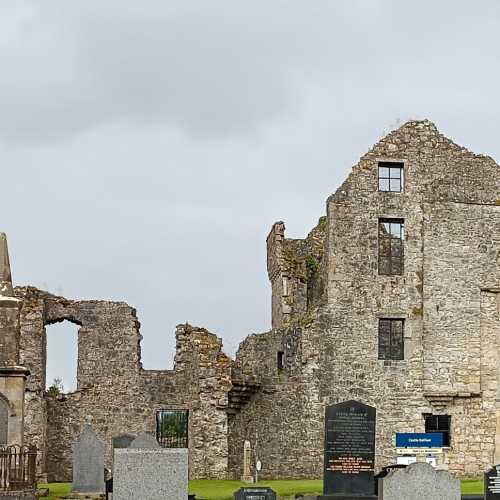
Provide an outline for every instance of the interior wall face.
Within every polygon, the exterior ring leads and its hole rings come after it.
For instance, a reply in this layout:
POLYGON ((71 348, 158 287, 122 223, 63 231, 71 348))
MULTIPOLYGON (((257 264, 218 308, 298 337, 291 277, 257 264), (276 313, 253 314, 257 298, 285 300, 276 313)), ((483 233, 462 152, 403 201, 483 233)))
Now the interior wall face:
POLYGON ((177 345, 176 370, 154 371, 143 370, 140 360, 140 335, 135 310, 124 303, 99 301, 72 301, 31 288, 19 288, 15 292, 22 301, 21 328, 21 357, 23 364, 34 373, 29 379, 26 396, 25 442, 36 443, 40 450, 39 471, 51 481, 69 481, 72 475, 71 445, 80 433, 86 419, 90 417, 95 430, 106 446, 106 465, 111 466, 111 439, 122 434, 138 434, 145 431, 156 432, 156 412, 162 408, 190 410, 190 461, 192 478, 225 478, 227 474, 227 392, 230 385, 230 360, 222 353, 220 339, 203 329, 180 325, 176 333, 177 345), (53 397, 45 392, 46 336, 45 325, 67 319, 80 325, 78 339, 78 391, 53 397))

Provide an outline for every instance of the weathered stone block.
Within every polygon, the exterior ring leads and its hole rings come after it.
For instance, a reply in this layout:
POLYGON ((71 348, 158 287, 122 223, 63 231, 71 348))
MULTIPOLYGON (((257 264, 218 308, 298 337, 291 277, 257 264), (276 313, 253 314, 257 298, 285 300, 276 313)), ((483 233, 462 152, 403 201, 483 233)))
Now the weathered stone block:
POLYGON ((116 449, 114 457, 113 492, 114 500, 135 500, 139 499, 158 500, 186 500, 188 495, 188 449, 127 449, 116 449))

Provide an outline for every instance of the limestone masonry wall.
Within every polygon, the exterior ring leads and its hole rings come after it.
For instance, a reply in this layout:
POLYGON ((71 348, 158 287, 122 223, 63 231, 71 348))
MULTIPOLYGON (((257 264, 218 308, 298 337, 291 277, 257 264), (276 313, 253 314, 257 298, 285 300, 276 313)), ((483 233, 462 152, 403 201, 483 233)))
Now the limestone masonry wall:
POLYGON ((21 362, 33 372, 28 382, 26 404, 26 441, 37 444, 42 451, 39 465, 41 473, 46 474, 51 481, 66 481, 71 479, 71 445, 81 431, 85 419, 90 415, 97 433, 106 444, 107 454, 107 466, 111 465, 111 438, 124 433, 138 434, 144 431, 155 432, 155 412, 160 409, 187 409, 190 413, 190 469, 193 477, 206 478, 224 478, 227 474, 227 419, 225 408, 230 380, 230 360, 223 353, 220 339, 203 329, 181 324, 176 330, 177 348, 174 371, 143 371, 140 359, 140 332, 135 310, 125 303, 98 301, 72 301, 32 288, 16 288, 16 296, 22 300, 21 331, 21 362), (63 320, 69 320, 79 325, 78 338, 78 390, 72 393, 52 396, 45 392, 46 325, 63 320))
MULTIPOLYGON (((242 441, 258 431, 259 455, 264 465, 262 477, 321 477, 324 406, 352 398, 377 407, 377 468, 396 461, 395 432, 424 432, 424 414, 451 415, 451 445, 443 456, 451 471, 464 476, 479 475, 492 464, 499 450, 497 422, 499 304, 500 280, 500 170, 491 158, 475 155, 442 136, 430 122, 410 122, 381 141, 356 165, 348 179, 327 202, 327 226, 323 253, 318 270, 326 284, 327 304, 318 301, 303 307, 303 293, 299 288, 291 302, 301 304, 300 309, 279 309, 276 305, 285 294, 270 275, 273 293, 273 327, 283 326, 291 331, 300 323, 301 362, 296 366, 267 376, 261 392, 232 420, 231 438, 237 437, 231 451, 237 455, 229 463, 238 463, 242 441), (378 222, 381 217, 405 220, 404 271, 401 276, 378 275, 378 222), (380 318, 404 319, 404 360, 378 360, 378 322, 380 318), (378 161, 396 161, 404 163, 404 190, 400 193, 378 191, 378 161)), ((269 341, 243 342, 234 365, 273 363, 277 351, 287 348, 272 334, 265 334, 269 341)), ((273 227, 272 235, 278 230, 281 256, 288 247, 297 256, 300 240, 286 240, 282 221, 273 227)), ((283 262, 279 268, 284 277, 289 268, 283 262)), ((276 255, 276 246, 268 249, 276 255)))
POLYGON ((286 239, 284 222, 274 223, 267 239, 267 269, 272 291, 272 330, 244 338, 233 361, 223 353, 221 339, 206 330, 185 324, 177 326, 175 369, 150 371, 142 369, 139 325, 135 310, 123 302, 74 301, 29 287, 15 288, 16 302, 0 304, 0 363, 22 364, 31 371, 26 388, 25 441, 40 446, 39 471, 51 480, 68 480, 71 476, 71 446, 88 415, 92 417, 95 430, 107 445, 107 466, 111 461, 111 437, 121 434, 155 430, 155 414, 158 409, 189 409, 189 453, 191 478, 241 478, 245 440, 251 443, 252 467, 258 457, 262 462, 261 478, 322 478, 324 412, 327 405, 353 398, 377 408, 376 468, 396 462, 395 432, 424 432, 426 414, 451 416, 450 443, 441 460, 459 476, 478 476, 500 458, 500 168, 491 158, 471 153, 440 134, 430 121, 411 121, 388 135, 363 156, 339 189, 326 201, 326 213, 304 239, 286 239), (78 388, 74 393, 51 396, 45 391, 46 325, 65 320, 78 324, 78 388), (388 217, 404 221, 403 268, 400 275, 379 274, 379 221, 388 217), (379 359, 379 319, 404 320, 403 359, 379 359), (403 164, 404 186, 401 192, 383 192, 378 190, 378 164, 382 161, 403 164))

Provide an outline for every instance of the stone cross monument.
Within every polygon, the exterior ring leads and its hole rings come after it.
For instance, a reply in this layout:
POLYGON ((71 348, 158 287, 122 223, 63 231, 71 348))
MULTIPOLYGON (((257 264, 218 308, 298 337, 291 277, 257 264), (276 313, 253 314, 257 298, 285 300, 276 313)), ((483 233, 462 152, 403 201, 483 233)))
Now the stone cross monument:
POLYGON ((29 371, 23 367, 19 366, 19 355, 18 350, 20 331, 19 325, 20 301, 14 295, 12 283, 6 235, 0 232, 0 446, 16 444, 23 445, 24 423, 24 402, 25 384, 29 371))

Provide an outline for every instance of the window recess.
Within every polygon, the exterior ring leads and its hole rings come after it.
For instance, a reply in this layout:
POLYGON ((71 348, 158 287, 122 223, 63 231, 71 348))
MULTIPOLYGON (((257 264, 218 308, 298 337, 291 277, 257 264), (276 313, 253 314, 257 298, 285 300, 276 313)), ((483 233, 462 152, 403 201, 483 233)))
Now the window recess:
POLYGON ((404 219, 397 219, 381 218, 379 221, 379 251, 378 266, 380 275, 402 275, 404 270, 404 247, 403 243, 405 238, 404 219))
POLYGON ((404 164, 401 162, 378 162, 378 189, 382 192, 402 192, 404 185, 404 164))
POLYGON ((378 346, 378 359, 383 360, 404 360, 404 319, 379 319, 378 346))

